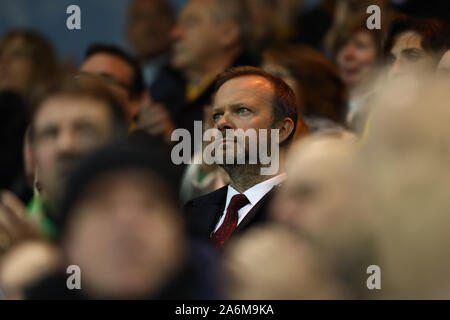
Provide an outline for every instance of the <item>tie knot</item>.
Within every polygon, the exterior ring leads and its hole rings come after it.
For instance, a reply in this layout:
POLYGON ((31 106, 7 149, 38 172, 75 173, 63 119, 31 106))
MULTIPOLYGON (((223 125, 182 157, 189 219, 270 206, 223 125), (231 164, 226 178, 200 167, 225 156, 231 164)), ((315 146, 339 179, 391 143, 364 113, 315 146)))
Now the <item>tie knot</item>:
POLYGON ((243 194, 236 194, 238 195, 234 195, 231 199, 227 210, 231 210, 236 211, 240 210, 241 208, 250 203, 247 197, 243 194))

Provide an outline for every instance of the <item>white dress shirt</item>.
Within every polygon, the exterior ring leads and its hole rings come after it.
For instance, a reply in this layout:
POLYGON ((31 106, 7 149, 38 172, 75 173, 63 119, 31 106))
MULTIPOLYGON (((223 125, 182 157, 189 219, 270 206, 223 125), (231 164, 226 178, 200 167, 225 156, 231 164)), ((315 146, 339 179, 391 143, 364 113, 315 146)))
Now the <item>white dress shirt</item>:
MULTIPOLYGON (((254 206, 275 186, 281 183, 285 178, 285 173, 284 173, 259 183, 250 188, 243 193, 247 198, 249 200, 249 204, 241 208, 238 212, 239 219, 238 220, 238 226, 241 222, 254 206)), ((221 217, 214 230, 214 233, 218 229, 225 219, 226 213, 232 197, 235 195, 241 194, 230 185, 228 185, 227 195, 226 199, 225 208, 221 217)))

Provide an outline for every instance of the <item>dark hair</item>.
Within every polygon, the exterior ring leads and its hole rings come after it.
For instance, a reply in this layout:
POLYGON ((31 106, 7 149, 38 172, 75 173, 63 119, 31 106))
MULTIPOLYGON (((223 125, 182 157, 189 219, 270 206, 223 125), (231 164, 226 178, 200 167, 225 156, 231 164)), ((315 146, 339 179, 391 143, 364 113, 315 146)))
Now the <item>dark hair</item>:
POLYGON ((96 54, 106 54, 114 56, 121 59, 129 65, 133 71, 133 75, 131 81, 131 86, 129 89, 131 99, 132 98, 139 98, 144 90, 144 82, 142 73, 140 65, 137 60, 125 51, 118 47, 114 45, 98 43, 95 43, 88 48, 86 52, 85 59, 86 60, 90 57, 96 54))
POLYGON ((130 170, 136 170, 150 182, 156 186, 161 193, 157 196, 168 205, 179 211, 179 206, 178 193, 176 188, 178 180, 171 164, 169 155, 165 153, 157 146, 154 148, 147 148, 147 145, 140 141, 133 139, 127 139, 108 145, 92 153, 81 161, 78 167, 70 176, 66 184, 67 188, 65 191, 56 216, 57 224, 60 228, 61 236, 64 236, 67 225, 73 213, 73 209, 83 197, 86 190, 93 182, 103 177, 107 174, 113 174, 119 172, 126 172, 130 170))
POLYGON ((269 81, 274 89, 274 95, 272 103, 274 122, 282 121, 287 117, 293 121, 294 125, 294 129, 289 136, 281 145, 288 145, 292 142, 296 129, 298 116, 296 98, 293 91, 282 79, 267 72, 259 68, 248 66, 237 67, 231 68, 222 73, 217 76, 215 86, 215 93, 219 90, 222 85, 232 79, 247 76, 259 76, 269 81))
POLYGON ((421 37, 421 43, 423 48, 427 51, 432 53, 435 57, 437 62, 448 48, 449 46, 449 36, 450 38, 449 24, 437 19, 417 19, 409 17, 405 15, 401 15, 393 21, 385 42, 384 49, 384 57, 387 58, 394 44, 396 37, 400 34, 409 31, 417 32, 421 37))
POLYGON ((53 82, 40 91, 36 93, 31 102, 31 119, 29 135, 31 142, 35 137, 34 124, 36 116, 45 101, 51 97, 62 96, 86 98, 90 98, 96 101, 103 102, 110 112, 114 137, 120 138, 126 135, 127 129, 127 120, 124 107, 119 100, 103 82, 96 78, 92 77, 76 77, 72 76, 64 76, 60 79, 53 82))
POLYGON ((303 116, 316 116, 328 118, 341 124, 345 124, 345 119, 347 100, 347 90, 345 85, 341 79, 335 64, 314 48, 304 45, 286 45, 274 48, 270 48, 264 51, 263 56, 266 61, 271 61, 286 68, 290 75, 294 78, 301 93, 301 101, 296 101, 299 107, 299 114, 303 109, 303 116))

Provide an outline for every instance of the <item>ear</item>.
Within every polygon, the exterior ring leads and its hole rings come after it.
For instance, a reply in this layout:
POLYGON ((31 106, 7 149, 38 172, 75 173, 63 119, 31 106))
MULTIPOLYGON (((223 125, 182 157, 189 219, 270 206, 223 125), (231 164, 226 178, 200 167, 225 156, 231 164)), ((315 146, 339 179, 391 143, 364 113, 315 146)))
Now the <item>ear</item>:
POLYGON ((235 45, 238 43, 240 35, 240 29, 238 25, 235 22, 231 21, 226 21, 228 22, 224 22, 220 25, 222 30, 220 40, 222 47, 227 48, 231 47, 235 45))
POLYGON ((286 117, 283 121, 280 121, 276 127, 278 130, 279 128, 279 143, 280 145, 290 136, 294 129, 294 121, 290 118, 286 117))

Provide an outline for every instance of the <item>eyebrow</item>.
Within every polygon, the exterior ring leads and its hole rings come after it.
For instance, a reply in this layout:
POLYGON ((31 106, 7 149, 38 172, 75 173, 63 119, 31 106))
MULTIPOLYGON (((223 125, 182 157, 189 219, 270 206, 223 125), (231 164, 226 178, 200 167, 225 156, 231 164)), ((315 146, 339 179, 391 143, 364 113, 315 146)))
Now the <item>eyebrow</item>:
MULTIPOLYGON (((243 107, 248 108, 252 108, 252 106, 244 103, 236 103, 234 104, 226 105, 226 107, 235 108, 243 107)), ((213 111, 218 109, 222 109, 225 107, 223 106, 216 106, 218 107, 213 106, 213 111)))
POLYGON ((417 48, 407 48, 402 50, 402 54, 416 53, 423 54, 425 51, 423 49, 417 48))

